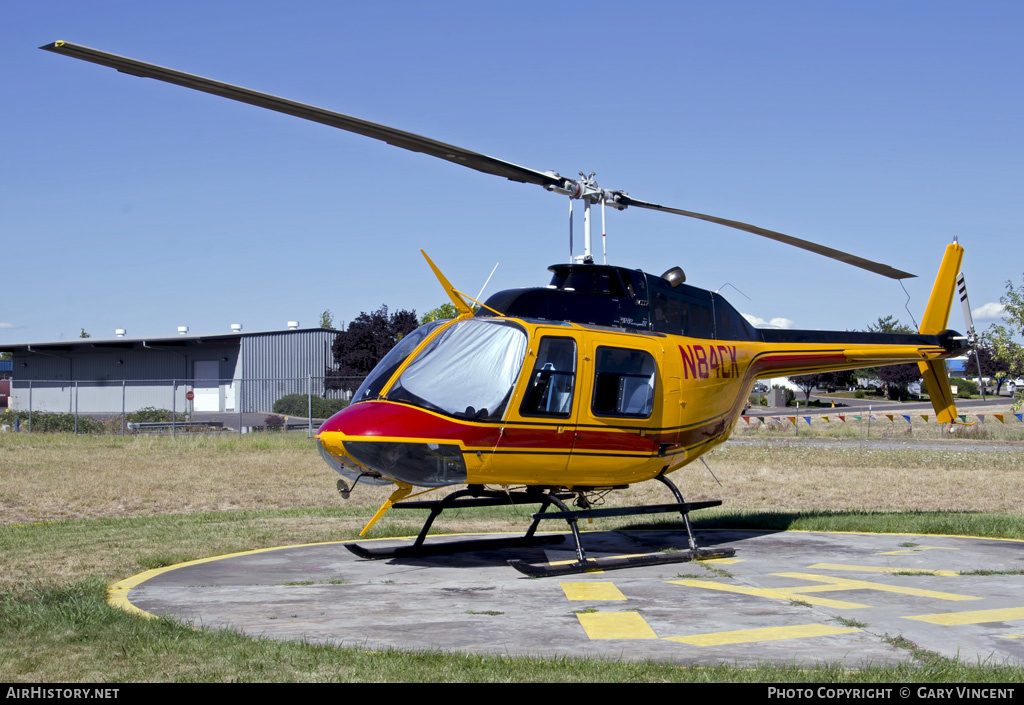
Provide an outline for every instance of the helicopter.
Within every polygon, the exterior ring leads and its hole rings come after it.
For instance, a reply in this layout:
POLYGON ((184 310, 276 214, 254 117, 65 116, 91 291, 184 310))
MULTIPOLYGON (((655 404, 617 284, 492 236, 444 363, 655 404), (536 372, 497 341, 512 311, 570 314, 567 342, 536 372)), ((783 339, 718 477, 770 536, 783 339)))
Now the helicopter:
POLYGON ((402 558, 554 544, 566 540, 563 534, 536 534, 541 521, 566 521, 575 544, 576 560, 556 563, 507 562, 526 576, 549 576, 731 556, 734 548, 699 548, 688 517, 691 511, 722 504, 721 500, 687 502, 670 476, 728 440, 758 379, 916 362, 940 423, 956 423, 957 412, 943 360, 967 350, 969 338, 946 328, 964 249, 955 241, 946 248, 917 334, 754 328, 722 295, 687 284, 685 274, 678 266, 659 276, 594 260, 591 208, 601 206, 603 243, 605 209, 644 208, 708 221, 791 245, 897 280, 915 276, 890 266, 750 224, 638 200, 623 191, 601 188, 592 173, 573 180, 553 171, 539 171, 377 123, 59 40, 41 49, 310 120, 521 183, 532 183, 570 199, 570 250, 572 254, 572 201, 584 202, 584 254, 552 267, 548 286, 499 291, 482 302, 456 289, 424 251, 425 259, 459 315, 424 324, 400 340, 354 392, 350 405, 321 424, 315 439, 320 455, 339 474, 338 491, 346 499, 360 482, 396 488, 363 529, 362 536, 392 507, 431 510, 413 544, 387 549, 345 544, 354 554, 367 559, 402 558), (661 513, 681 515, 690 549, 632 556, 587 557, 578 525, 582 519, 661 513), (448 509, 511 504, 541 505, 523 537, 426 542, 434 519, 448 509), (628 507, 597 507, 608 493, 653 479, 672 495, 670 503, 628 507), (440 500, 411 501, 423 493, 458 487, 440 500))

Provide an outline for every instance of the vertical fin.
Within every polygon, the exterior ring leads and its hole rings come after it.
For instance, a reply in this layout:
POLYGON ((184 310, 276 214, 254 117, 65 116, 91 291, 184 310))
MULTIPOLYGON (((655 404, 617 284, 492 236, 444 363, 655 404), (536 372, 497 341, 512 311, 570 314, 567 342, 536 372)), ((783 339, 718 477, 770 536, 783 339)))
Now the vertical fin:
POLYGON ((947 328, 958 272, 959 274, 964 249, 956 243, 951 243, 947 247, 932 290, 926 310, 921 322, 919 333, 924 334, 935 335, 940 333, 947 328))
MULTIPOLYGON (((946 329, 964 249, 955 242, 947 246, 919 330, 921 334, 937 335, 946 329)), ((950 386, 944 360, 918 361, 918 366, 923 378, 939 423, 954 423, 957 416, 956 406, 950 386)))

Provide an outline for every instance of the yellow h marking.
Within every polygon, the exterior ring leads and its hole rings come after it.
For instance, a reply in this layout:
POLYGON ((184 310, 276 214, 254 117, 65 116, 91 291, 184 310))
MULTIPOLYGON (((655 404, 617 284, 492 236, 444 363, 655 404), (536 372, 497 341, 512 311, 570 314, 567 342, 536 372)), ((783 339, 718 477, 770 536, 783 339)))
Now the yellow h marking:
POLYGON ((577 617, 590 639, 658 639, 657 635, 638 612, 598 612, 596 613, 578 613, 577 617))
POLYGON ((568 600, 573 601, 624 601, 628 598, 611 582, 562 582, 560 584, 568 600))
POLYGON ((667 640, 699 646, 710 646, 815 637, 850 633, 862 631, 860 629, 839 627, 819 624, 808 624, 794 626, 752 629, 721 632, 678 637, 668 637, 667 640))

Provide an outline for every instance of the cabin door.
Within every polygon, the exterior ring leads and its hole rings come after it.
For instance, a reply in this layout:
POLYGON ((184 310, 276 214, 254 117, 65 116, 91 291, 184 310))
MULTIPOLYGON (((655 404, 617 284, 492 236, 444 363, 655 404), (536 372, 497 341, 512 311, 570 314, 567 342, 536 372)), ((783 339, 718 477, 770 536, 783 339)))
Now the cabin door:
POLYGON ((523 371, 502 424, 501 432, 493 450, 493 466, 498 475, 512 473, 519 477, 531 476, 532 484, 562 484, 574 441, 576 417, 579 409, 577 374, 580 346, 574 337, 562 335, 549 335, 550 331, 542 331, 532 340, 523 371))

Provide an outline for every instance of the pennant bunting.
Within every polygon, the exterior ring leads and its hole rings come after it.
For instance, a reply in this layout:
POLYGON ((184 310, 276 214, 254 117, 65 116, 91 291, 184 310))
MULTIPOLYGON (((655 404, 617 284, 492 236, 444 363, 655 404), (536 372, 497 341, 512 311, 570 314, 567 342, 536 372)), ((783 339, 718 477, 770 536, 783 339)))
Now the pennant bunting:
POLYGON ((927 415, 921 415, 921 418, 927 423, 929 420, 929 416, 927 415))
POLYGON ((750 421, 749 417, 745 415, 741 416, 741 417, 745 422, 748 426, 750 422, 750 421))
POLYGON ((911 423, 911 419, 910 415, 903 415, 903 418, 909 423, 911 423))
POLYGON ((1024 421, 1024 414, 1013 414, 1018 420, 1019 421, 1024 421))
POLYGON ((808 417, 804 417, 808 425, 811 425, 811 417, 807 416, 808 417))
POLYGON ((984 415, 982 414, 976 414, 976 415, 980 422, 984 423, 984 415))
POLYGON ((1003 414, 993 414, 993 415, 1001 424, 1005 423, 1003 414))
POLYGON ((962 414, 958 416, 960 418, 962 422, 966 423, 966 414, 962 414))
POLYGON ((796 424, 796 417, 794 416, 790 416, 786 418, 788 418, 795 427, 796 424))
POLYGON ((838 417, 844 424, 846 421, 845 415, 838 415, 838 417))
POLYGON ((861 421, 862 420, 862 416, 860 415, 854 415, 854 418, 859 421, 861 421))
POLYGON ((890 421, 890 422, 894 422, 894 415, 892 414, 887 414, 884 416, 887 416, 890 421))
POLYGON ((830 417, 826 415, 819 418, 823 418, 826 422, 830 423, 830 417))

